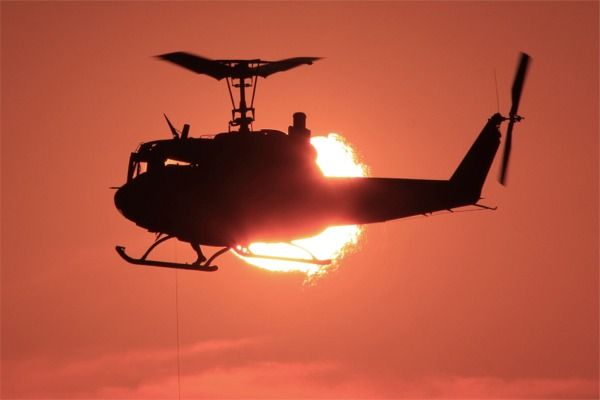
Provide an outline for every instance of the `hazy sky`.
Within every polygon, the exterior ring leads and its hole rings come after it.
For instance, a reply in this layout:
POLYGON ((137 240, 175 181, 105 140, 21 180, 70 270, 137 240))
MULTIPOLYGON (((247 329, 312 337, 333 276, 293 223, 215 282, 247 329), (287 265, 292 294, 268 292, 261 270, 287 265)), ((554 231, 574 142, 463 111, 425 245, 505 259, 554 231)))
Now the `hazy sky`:
MULTIPOLYGON (((510 87, 520 50, 534 57, 519 110, 527 118, 516 127, 508 188, 497 184, 497 159, 484 189, 484 203, 499 210, 413 218, 368 226, 358 249, 342 261, 339 269, 310 287, 299 274, 277 274, 251 267, 230 255, 223 256, 217 274, 178 271, 182 397, 598 398, 598 131, 598 2, 250 3, 42 3, 1 2, 2 132, 2 397, 9 398, 177 398, 175 271, 128 266, 115 253, 114 244, 122 244, 138 255, 154 237, 120 216, 113 204, 111 187, 124 183, 129 155, 140 142, 171 136, 161 116, 165 111, 177 125, 191 123, 191 136, 226 130, 230 109, 225 84, 152 59, 153 55, 182 50, 214 58, 280 58, 321 55, 323 61, 258 82, 256 128, 287 129, 294 111, 305 111, 314 135, 337 131, 353 144, 374 176, 448 179, 490 115, 497 111, 494 70, 497 76, 501 112, 509 112, 510 87)), ((168 244, 161 254, 181 261, 194 258, 188 245, 168 244)))

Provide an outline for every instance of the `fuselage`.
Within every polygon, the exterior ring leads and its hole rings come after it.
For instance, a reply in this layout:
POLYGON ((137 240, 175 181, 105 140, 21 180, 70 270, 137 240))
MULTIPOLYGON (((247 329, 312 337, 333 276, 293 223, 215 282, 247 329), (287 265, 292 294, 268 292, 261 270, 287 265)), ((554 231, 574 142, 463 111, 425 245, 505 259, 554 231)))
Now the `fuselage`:
POLYGON ((450 180, 395 179, 389 178, 332 178, 323 176, 316 164, 316 153, 307 136, 291 135, 276 131, 262 131, 258 133, 225 133, 210 139, 177 139, 151 142, 132 155, 127 182, 115 193, 115 204, 124 216, 150 231, 168 234, 186 242, 217 246, 245 245, 254 242, 283 242, 313 236, 330 226, 374 223, 473 204, 478 202, 482 186, 499 144, 499 121, 492 116, 450 180), (171 165, 167 159, 177 159, 186 165, 171 165), (141 163, 147 163, 147 170, 137 172, 141 163))
POLYGON ((115 197, 116 205, 127 218, 150 231, 167 233, 185 241, 217 246, 229 246, 254 242, 273 242, 288 241, 318 234, 329 226, 372 223, 459 206, 452 203, 451 187, 447 181, 439 181, 375 178, 335 178, 298 176, 294 177, 277 174, 250 175, 240 172, 234 176, 203 170, 196 167, 168 165, 157 171, 142 174, 119 189, 115 197))

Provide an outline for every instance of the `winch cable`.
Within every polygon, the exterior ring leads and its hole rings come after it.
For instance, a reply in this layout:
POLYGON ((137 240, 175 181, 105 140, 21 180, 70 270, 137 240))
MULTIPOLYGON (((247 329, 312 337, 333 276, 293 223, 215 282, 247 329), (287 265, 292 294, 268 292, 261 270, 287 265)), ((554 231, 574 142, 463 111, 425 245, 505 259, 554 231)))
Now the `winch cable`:
MULTIPOLYGON (((180 344, 179 321, 179 313, 178 290, 178 269, 175 269, 175 305, 176 327, 176 341, 177 363, 177 380, 178 400, 181 400, 180 367, 180 344)), ((174 257, 176 261, 179 261, 177 255, 177 248, 176 243, 173 243, 173 247, 174 257)))

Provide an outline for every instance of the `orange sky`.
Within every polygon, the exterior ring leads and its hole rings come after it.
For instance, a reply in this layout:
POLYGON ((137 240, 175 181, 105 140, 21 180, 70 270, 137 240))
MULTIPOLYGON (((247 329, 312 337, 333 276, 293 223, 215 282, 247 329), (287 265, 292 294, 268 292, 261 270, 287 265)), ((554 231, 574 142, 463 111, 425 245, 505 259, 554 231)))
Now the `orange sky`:
MULTIPOLYGON (((218 273, 178 272, 182 397, 598 398, 598 12, 598 2, 454 3, 45 3, 1 2, 2 68, 2 396, 6 398, 176 398, 175 271, 128 266, 114 253, 114 244, 123 244, 138 255, 153 237, 122 217, 113 206, 111 186, 123 184, 129 155, 141 141, 170 137, 161 113, 166 112, 176 124, 190 123, 192 136, 225 130, 230 111, 225 84, 178 69, 151 56, 181 49, 214 58, 279 58, 322 55, 324 61, 258 82, 256 128, 287 129, 294 111, 305 111, 313 134, 340 133, 354 145, 374 176, 447 179, 491 114, 497 111, 493 69, 498 77, 501 112, 508 112, 510 87, 520 50, 534 57, 519 111, 527 118, 515 129, 509 187, 502 187, 496 182, 497 160, 484 190, 485 204, 499 206, 498 211, 421 217, 368 226, 359 250, 344 259, 339 269, 313 286, 305 286, 301 275, 272 273, 251 267, 229 254, 221 259, 218 273)), ((161 254, 183 261, 193 257, 188 246, 168 244, 161 254)))

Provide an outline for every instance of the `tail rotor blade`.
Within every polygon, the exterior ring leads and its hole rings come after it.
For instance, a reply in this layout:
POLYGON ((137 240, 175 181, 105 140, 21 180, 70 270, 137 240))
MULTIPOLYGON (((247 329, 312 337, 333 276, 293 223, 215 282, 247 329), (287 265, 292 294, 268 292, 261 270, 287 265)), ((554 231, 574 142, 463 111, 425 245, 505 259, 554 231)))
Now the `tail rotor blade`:
POLYGON ((504 149, 500 173, 499 180, 502 185, 506 185, 507 179, 507 174, 510 157, 512 141, 512 135, 514 123, 520 121, 521 117, 517 113, 529 64, 531 59, 529 55, 522 52, 513 83, 511 94, 512 99, 512 103, 509 115, 509 123, 507 129, 504 149))
POLYGON ((507 170, 510 156, 512 140, 512 132, 514 123, 511 119, 508 126, 505 140, 505 144, 504 148, 500 174, 499 176, 499 180, 502 185, 506 185, 507 177, 507 170))
POLYGON ((512 104, 511 109, 509 113, 510 116, 516 115, 517 113, 523 88, 524 81, 526 76, 528 67, 530 60, 530 56, 525 53, 521 53, 521 57, 520 60, 515 77, 512 88, 512 104))

